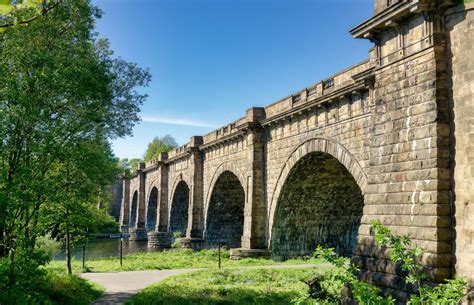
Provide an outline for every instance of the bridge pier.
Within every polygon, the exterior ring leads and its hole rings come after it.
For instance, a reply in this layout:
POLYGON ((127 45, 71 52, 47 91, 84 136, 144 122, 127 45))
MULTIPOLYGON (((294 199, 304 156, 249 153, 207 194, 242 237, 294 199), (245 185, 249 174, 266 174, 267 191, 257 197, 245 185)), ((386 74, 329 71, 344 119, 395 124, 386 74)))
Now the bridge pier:
POLYGON ((120 225, 120 231, 122 234, 129 233, 129 226, 127 225, 120 225))
POLYGON ((195 250, 200 250, 206 248, 206 240, 202 238, 184 238, 182 239, 181 240, 181 247, 184 248, 195 250))
POLYGON ((147 232, 145 228, 141 227, 134 227, 136 228, 131 228, 129 231, 130 237, 129 235, 129 240, 132 241, 146 241, 147 239, 147 232))
POLYGON ((252 249, 237 248, 233 249, 230 249, 230 258, 233 259, 254 258, 271 258, 271 251, 270 251, 266 249, 252 249))
POLYGON ((166 232, 159 232, 153 231, 155 232, 148 232, 147 234, 148 240, 147 247, 153 249, 167 249, 171 248, 172 239, 171 234, 172 233, 166 232))
POLYGON ((122 191, 122 201, 121 205, 119 221, 120 227, 120 232, 123 233, 127 233, 129 232, 130 210, 130 180, 124 178, 122 184, 123 184, 122 191))
POLYGON ((248 143, 247 146, 247 158, 248 164, 250 164, 251 172, 247 179, 248 192, 244 215, 244 223, 243 234, 241 240, 241 248, 230 249, 231 258, 236 259, 254 257, 252 258, 265 257, 270 258, 271 252, 267 249, 265 239, 265 229, 266 211, 264 195, 265 184, 263 163, 260 161, 264 159, 264 130, 259 122, 266 118, 265 109, 256 107, 246 110, 246 119, 249 124, 249 128, 247 132, 248 143))

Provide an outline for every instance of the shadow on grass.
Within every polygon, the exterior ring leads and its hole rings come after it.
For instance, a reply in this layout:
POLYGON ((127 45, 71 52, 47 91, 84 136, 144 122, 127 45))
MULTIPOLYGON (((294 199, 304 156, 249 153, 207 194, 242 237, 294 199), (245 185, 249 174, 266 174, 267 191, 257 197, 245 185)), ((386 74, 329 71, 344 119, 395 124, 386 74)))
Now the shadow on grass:
POLYGON ((116 293, 106 293, 104 294, 92 303, 90 304, 93 305, 111 305, 122 304, 134 294, 135 293, 127 292, 118 292, 116 293))

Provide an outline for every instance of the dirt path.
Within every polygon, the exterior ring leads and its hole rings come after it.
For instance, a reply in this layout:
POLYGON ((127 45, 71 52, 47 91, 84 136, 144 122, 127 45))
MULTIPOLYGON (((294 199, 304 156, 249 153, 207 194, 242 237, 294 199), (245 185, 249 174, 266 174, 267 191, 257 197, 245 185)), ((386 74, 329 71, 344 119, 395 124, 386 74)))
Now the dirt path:
MULTIPOLYGON (((105 288, 105 293, 91 304, 96 305, 113 305, 122 304, 132 295, 136 293, 140 290, 152 284, 173 276, 202 269, 196 268, 191 269, 156 270, 118 272, 90 273, 85 273, 81 274, 82 278, 95 282, 101 285, 105 288)), ((270 269, 269 268, 283 269, 286 268, 301 268, 324 267, 331 266, 328 264, 301 264, 297 265, 278 265, 256 266, 231 267, 228 269, 243 268, 247 269, 262 268, 270 269)))

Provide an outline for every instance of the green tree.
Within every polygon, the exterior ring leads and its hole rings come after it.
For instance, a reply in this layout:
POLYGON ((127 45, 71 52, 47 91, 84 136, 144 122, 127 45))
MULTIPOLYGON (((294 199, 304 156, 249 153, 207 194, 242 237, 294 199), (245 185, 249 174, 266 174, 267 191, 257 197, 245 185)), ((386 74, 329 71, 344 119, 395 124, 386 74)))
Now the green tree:
POLYGON ((173 149, 177 147, 178 145, 174 138, 170 135, 166 135, 162 137, 155 137, 148 145, 147 149, 145 153, 144 158, 145 161, 149 161, 153 159, 158 157, 162 152, 168 152, 173 149))
POLYGON ((134 171, 137 169, 140 162, 143 162, 143 160, 138 158, 128 159, 129 158, 124 158, 119 160, 117 166, 123 174, 124 173, 128 176, 134 171))
POLYGON ((40 212, 44 233, 55 232, 63 241, 66 248, 66 262, 68 273, 72 274, 71 261, 71 256, 73 242, 81 240, 89 230, 93 231, 100 217, 97 211, 96 204, 107 194, 108 187, 113 182, 112 178, 120 172, 116 166, 116 161, 110 148, 109 143, 100 138, 94 140, 84 140, 73 147, 64 149, 62 153, 62 162, 56 162, 55 167, 45 179, 53 189, 63 189, 64 191, 55 193, 45 200, 48 202, 41 207, 40 212))
POLYGON ((77 210, 83 205, 85 210, 102 195, 103 185, 111 181, 115 172, 104 168, 112 160, 108 140, 130 134, 133 126, 139 119, 138 111, 146 96, 138 92, 135 88, 148 85, 150 74, 136 65, 114 57, 106 40, 98 39, 94 33, 94 23, 102 13, 87 0, 63 0, 46 14, 41 14, 24 27, 17 23, 7 27, 1 35, 0 60, 0 151, 1 174, 0 179, 0 303, 21 303, 20 295, 29 296, 22 303, 41 303, 34 301, 36 277, 41 273, 36 267, 45 263, 45 258, 36 249, 37 238, 45 233, 52 221, 46 217, 44 211, 50 210, 59 215, 48 215, 56 219, 61 231, 82 226, 88 215, 77 210), (61 217, 68 210, 80 219, 61 217), (80 187, 82 182, 89 187, 80 187))

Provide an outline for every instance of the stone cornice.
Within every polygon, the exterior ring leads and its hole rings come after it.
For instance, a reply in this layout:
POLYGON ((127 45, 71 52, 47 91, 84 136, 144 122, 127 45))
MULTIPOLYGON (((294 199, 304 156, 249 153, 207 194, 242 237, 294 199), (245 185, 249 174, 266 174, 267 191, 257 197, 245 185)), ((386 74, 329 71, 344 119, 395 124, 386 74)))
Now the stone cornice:
POLYGON ((395 4, 359 25, 351 30, 350 31, 351 35, 356 38, 376 39, 376 33, 390 27, 390 23, 394 21, 405 17, 415 11, 419 9, 420 2, 417 0, 413 1, 403 1, 395 4))
POLYGON ((367 20, 351 30, 349 31, 354 38, 363 38, 372 40, 373 42, 377 42, 377 34, 384 30, 392 27, 400 20, 406 18, 411 15, 429 11, 444 10, 456 4, 455 1, 451 0, 403 0, 393 5, 367 20))
MULTIPOLYGON (((239 128, 239 130, 235 132, 225 135, 214 140, 204 144, 199 147, 202 150, 204 150, 209 148, 220 144, 221 143, 226 142, 245 135, 245 132, 247 128, 239 128)), ((244 127, 246 126, 241 126, 244 127)))
POLYGON ((348 95, 355 91, 363 91, 368 89, 364 81, 363 80, 351 85, 332 92, 329 94, 318 97, 312 100, 297 106, 291 109, 274 116, 268 119, 261 121, 262 127, 285 119, 286 118, 299 113, 304 112, 312 108, 324 105, 333 101, 343 96, 348 95))

